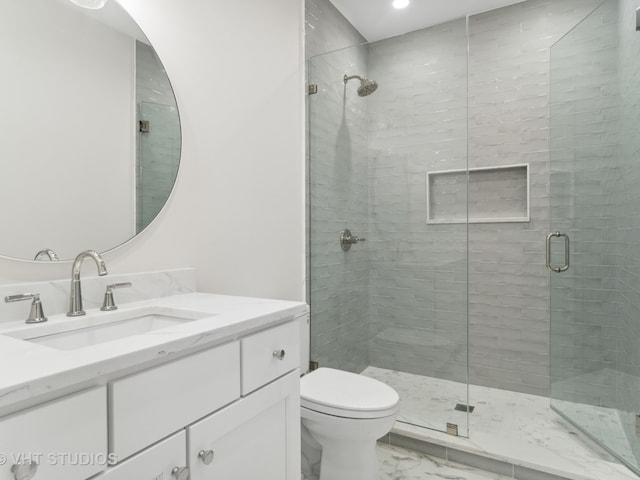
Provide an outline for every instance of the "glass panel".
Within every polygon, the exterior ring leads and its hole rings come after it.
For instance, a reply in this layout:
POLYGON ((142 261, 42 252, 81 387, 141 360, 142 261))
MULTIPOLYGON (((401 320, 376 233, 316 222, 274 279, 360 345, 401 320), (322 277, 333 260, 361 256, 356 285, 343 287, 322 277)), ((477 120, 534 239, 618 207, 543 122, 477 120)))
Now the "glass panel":
POLYGON ((309 97, 310 193, 310 287, 312 358, 321 365, 361 372, 390 384, 402 395, 399 421, 445 431, 448 423, 456 425, 460 435, 468 436, 467 329, 467 53, 466 19, 396 37, 315 57, 309 61, 309 84, 318 84, 318 93, 309 97), (378 83, 378 90, 366 96, 359 96, 360 79, 344 81, 344 74, 370 78, 378 83), (365 239, 343 252, 337 239, 344 228, 365 239), (429 173, 447 170, 454 174, 437 177, 436 196, 427 193, 429 173), (428 201, 438 213, 440 223, 428 223, 428 201))
POLYGON ((310 158, 309 175, 310 207, 310 280, 311 332, 311 358, 322 366, 332 367, 359 373, 369 365, 369 350, 368 346, 370 327, 369 302, 369 200, 369 162, 367 144, 367 102, 373 97, 361 98, 356 94, 356 83, 345 86, 343 78, 346 73, 365 75, 368 55, 368 46, 360 46, 312 58, 309 63, 310 82, 318 85, 318 93, 309 97, 309 136, 310 158), (349 227, 352 234, 367 239, 365 243, 354 244, 348 252, 343 251, 339 242, 340 232, 349 227))
MULTIPOLYGON (((640 410, 640 383, 638 364, 640 353, 640 168, 636 157, 640 144, 636 130, 640 114, 638 84, 640 72, 640 37, 635 30, 635 2, 610 0, 605 2, 579 25, 554 45, 551 51, 551 230, 568 234, 570 238, 570 268, 564 273, 551 273, 551 406, 636 471, 640 473, 640 443, 637 435, 640 410)), ((564 265, 564 241, 552 241, 552 265, 564 265)))

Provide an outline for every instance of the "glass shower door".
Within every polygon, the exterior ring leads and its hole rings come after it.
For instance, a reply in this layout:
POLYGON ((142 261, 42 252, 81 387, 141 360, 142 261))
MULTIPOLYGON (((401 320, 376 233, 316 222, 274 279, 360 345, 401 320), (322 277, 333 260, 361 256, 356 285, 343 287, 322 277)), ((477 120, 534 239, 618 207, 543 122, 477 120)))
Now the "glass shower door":
POLYGON ((385 382, 397 390, 401 397, 400 422, 468 437, 467 206, 467 48, 465 19, 445 25, 309 58, 308 69, 309 84, 317 86, 317 92, 308 96, 309 174, 309 300, 311 311, 311 358, 320 365, 357 372, 385 382), (345 229, 364 240, 343 251, 339 239, 345 229), (375 92, 362 90, 360 80, 344 80, 354 74, 378 82, 375 92))
POLYGON ((640 270, 640 140, 636 131, 640 114, 638 87, 640 68, 640 34, 636 33, 635 16, 636 2, 608 0, 552 47, 551 54, 551 101, 550 234, 547 241, 550 278, 551 336, 551 404, 554 409, 638 473, 640 469, 640 270))

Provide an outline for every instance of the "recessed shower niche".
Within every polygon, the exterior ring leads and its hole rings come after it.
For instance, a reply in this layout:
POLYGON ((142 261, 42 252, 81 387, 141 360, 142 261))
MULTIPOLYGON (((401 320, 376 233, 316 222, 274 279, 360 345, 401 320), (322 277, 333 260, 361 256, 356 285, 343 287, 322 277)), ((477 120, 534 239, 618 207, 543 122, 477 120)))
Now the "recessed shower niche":
POLYGON ((526 222, 530 221, 529 204, 529 164, 515 164, 512 165, 476 168, 453 170, 426 172, 427 195, 427 224, 438 224, 466 223, 468 218, 468 223, 491 223, 526 222))

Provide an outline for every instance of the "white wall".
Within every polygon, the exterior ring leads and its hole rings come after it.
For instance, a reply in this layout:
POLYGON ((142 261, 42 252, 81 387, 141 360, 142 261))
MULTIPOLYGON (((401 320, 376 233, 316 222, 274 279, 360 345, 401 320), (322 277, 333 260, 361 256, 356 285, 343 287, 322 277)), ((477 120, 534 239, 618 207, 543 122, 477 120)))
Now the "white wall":
MULTIPOLYGON (((175 190, 165 209, 151 226, 132 242, 104 256, 109 269, 118 273, 192 266, 198 269, 198 289, 204 291, 302 300, 304 296, 304 245, 303 58, 302 53, 303 9, 302 0, 237 0, 233 2, 213 2, 209 0, 120 0, 121 4, 137 19, 163 61, 176 93, 183 129, 182 161, 175 190)), ((0 259, 0 283, 61 278, 68 276, 69 265, 35 264, 0 259)), ((88 265, 85 274, 93 274, 93 266, 88 265)))

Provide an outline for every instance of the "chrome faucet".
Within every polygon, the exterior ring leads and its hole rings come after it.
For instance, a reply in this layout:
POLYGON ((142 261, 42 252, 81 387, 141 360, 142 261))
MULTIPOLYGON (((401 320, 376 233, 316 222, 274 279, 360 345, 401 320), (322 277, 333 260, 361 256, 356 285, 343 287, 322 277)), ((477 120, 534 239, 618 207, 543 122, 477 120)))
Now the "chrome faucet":
POLYGON ((99 276, 107 275, 107 271, 105 263, 100 254, 92 250, 88 250, 80 253, 75 259, 72 266, 71 290, 70 297, 70 306, 66 316, 71 317, 85 315, 86 312, 83 309, 80 276, 80 272, 83 260, 88 257, 92 258, 95 262, 97 266, 99 276))
POLYGON ((57 261, 60 259, 59 258, 55 251, 51 249, 47 248, 40 250, 36 255, 35 254, 34 261, 38 261, 40 257, 44 255, 48 256, 49 260, 52 261, 57 261))

